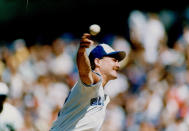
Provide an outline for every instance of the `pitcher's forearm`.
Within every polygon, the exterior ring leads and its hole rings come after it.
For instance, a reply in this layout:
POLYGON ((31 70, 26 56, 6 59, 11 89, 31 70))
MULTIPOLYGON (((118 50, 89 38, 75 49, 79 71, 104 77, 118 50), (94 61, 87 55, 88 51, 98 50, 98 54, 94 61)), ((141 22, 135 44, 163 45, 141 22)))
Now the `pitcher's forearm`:
POLYGON ((85 53, 85 49, 79 49, 77 55, 77 64, 79 72, 81 72, 82 74, 82 72, 86 73, 91 72, 91 68, 90 61, 88 57, 86 51, 85 53))
POLYGON ((91 68, 90 61, 85 50, 87 49, 84 47, 80 47, 77 54, 77 62, 78 70, 80 78, 82 81, 83 82, 86 84, 92 84, 93 82, 92 76, 92 72, 91 68))

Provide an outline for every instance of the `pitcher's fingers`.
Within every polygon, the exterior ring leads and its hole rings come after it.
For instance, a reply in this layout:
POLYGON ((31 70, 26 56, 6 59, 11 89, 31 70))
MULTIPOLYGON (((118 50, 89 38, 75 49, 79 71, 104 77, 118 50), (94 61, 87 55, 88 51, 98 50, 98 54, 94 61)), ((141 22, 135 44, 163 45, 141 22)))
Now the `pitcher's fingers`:
POLYGON ((83 43, 79 45, 81 46, 79 47, 87 47, 87 48, 91 45, 88 43, 83 43))
POLYGON ((84 33, 82 37, 82 39, 85 38, 90 38, 91 35, 88 33, 84 33))
POLYGON ((81 42, 89 42, 90 44, 91 40, 87 38, 84 38, 79 41, 81 42))
POLYGON ((87 46, 88 47, 94 44, 95 43, 91 40, 87 39, 82 39, 80 42, 80 46, 85 46, 86 47, 87 46))

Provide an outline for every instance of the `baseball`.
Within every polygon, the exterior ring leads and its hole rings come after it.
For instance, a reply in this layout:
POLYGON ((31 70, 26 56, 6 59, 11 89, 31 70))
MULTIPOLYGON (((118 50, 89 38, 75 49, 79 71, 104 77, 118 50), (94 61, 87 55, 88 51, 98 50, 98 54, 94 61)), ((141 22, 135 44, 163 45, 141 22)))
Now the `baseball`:
POLYGON ((91 25, 89 28, 90 34, 94 36, 98 34, 99 33, 101 29, 99 25, 95 24, 91 25))

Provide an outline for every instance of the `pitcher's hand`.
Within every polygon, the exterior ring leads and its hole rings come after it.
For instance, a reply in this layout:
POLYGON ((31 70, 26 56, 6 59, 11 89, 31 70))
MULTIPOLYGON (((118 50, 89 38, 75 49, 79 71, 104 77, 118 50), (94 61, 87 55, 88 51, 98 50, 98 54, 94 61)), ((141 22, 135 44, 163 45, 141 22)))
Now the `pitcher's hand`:
POLYGON ((94 42, 94 41, 90 39, 91 35, 87 33, 84 33, 82 37, 81 36, 80 44, 80 48, 88 48, 95 43, 94 42))

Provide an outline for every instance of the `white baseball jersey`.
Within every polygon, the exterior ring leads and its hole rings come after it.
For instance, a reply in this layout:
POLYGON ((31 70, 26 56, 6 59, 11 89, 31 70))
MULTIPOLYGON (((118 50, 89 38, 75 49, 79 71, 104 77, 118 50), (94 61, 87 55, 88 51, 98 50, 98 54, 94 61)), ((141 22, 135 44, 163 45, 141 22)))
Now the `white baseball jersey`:
POLYGON ((83 83, 79 79, 78 81, 72 89, 69 94, 65 102, 63 107, 59 113, 57 120, 54 122, 52 127, 50 131, 99 131, 101 127, 104 120, 106 107, 110 100, 108 96, 104 94, 104 90, 102 86, 102 78, 99 82, 93 85, 88 86, 83 83))
POLYGON ((17 130, 21 130, 19 129, 23 128, 24 124, 24 119, 22 115, 17 108, 10 104, 6 102, 3 105, 3 109, 1 113, 0 114, 0 131, 8 131, 12 129, 17 130))

